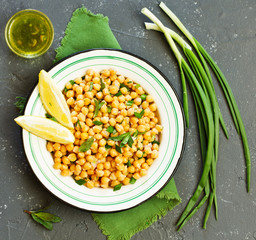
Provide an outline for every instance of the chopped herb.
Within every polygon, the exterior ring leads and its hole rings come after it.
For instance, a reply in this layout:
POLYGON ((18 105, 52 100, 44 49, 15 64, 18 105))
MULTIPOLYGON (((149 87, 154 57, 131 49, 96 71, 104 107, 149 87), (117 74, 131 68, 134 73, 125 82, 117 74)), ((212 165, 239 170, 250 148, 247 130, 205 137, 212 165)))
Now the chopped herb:
POLYGON ((108 105, 107 106, 107 112, 110 113, 112 109, 112 106, 108 105))
POLYGON ((109 148, 113 147, 107 144, 105 146, 106 150, 111 149, 109 148))
POLYGON ((132 106, 134 102, 132 99, 131 101, 127 101, 126 105, 128 106, 132 106))
POLYGON ((25 211, 23 212, 30 214, 34 221, 35 221, 39 223, 49 230, 52 230, 53 228, 53 224, 51 223, 57 223, 61 221, 62 219, 56 215, 49 213, 43 211, 47 209, 48 208, 43 208, 45 209, 41 209, 34 211, 23 210, 25 211))
POLYGON ((110 127, 107 127, 106 131, 110 133, 113 133, 114 129, 114 127, 112 126, 108 126, 110 127))
POLYGON ((147 95, 146 94, 142 94, 140 97, 143 101, 146 100, 147 95))
POLYGON ((93 82, 90 82, 89 91, 92 91, 93 87, 93 82))
POLYGON ((130 135, 128 142, 128 146, 132 148, 133 143, 134 141, 132 137, 130 135))
POLYGON ((130 91, 130 88, 126 85, 123 83, 120 84, 120 89, 124 87, 127 88, 128 91, 130 91))
POLYGON ((124 138, 129 135, 130 135, 130 132, 126 132, 128 133, 124 133, 118 136, 114 137, 110 137, 109 140, 120 141, 124 140, 122 139, 124 138))
POLYGON ((85 179, 78 179, 80 180, 75 180, 75 182, 79 185, 83 185, 87 182, 86 181, 85 179))
POLYGON ((93 121, 93 124, 96 125, 101 125, 104 124, 100 121, 93 121))
POLYGON ((139 133, 137 129, 133 134, 132 136, 135 137, 137 137, 139 133))
POLYGON ((140 86, 140 84, 136 84, 135 87, 137 90, 140 86))
POLYGON ((138 132, 138 135, 143 135, 147 132, 145 131, 143 132, 138 132))
POLYGON ((117 130, 115 128, 112 133, 114 136, 117 132, 117 130))
POLYGON ((102 78, 100 79, 101 85, 100 91, 102 91, 105 87, 106 86, 102 78))
POLYGON ((83 142, 79 148, 79 152, 84 152, 88 151, 91 147, 94 141, 94 139, 95 138, 91 137, 88 139, 84 142, 83 142))
POLYGON ((70 85, 74 85, 75 83, 75 81, 73 80, 68 81, 72 84, 70 85))
POLYGON ((131 81, 126 82, 129 84, 134 83, 131 81))
POLYGON ((120 146, 116 145, 115 144, 116 151, 122 154, 122 151, 120 146))
POLYGON ((101 107, 106 103, 103 101, 99 103, 99 109, 100 111, 101 107))
POLYGON ((64 93, 66 93, 71 89, 67 89, 65 86, 64 91, 64 93))
POLYGON ((94 115, 93 117, 97 117, 98 113, 100 109, 105 103, 106 102, 102 101, 100 103, 100 100, 94 99, 95 106, 95 110, 94 115))
POLYGON ((58 122, 56 118, 51 115, 47 113, 45 113, 46 118, 47 118, 54 121, 58 122))
POLYGON ((129 167, 132 165, 130 161, 131 160, 128 160, 127 165, 129 167))
POLYGON ((113 96, 121 96, 122 94, 122 93, 119 89, 118 93, 117 93, 113 96))
POLYGON ((130 180, 130 184, 134 184, 136 181, 136 179, 132 177, 130 180))
POLYGON ((138 119, 142 118, 142 117, 144 113, 144 108, 140 113, 136 112, 134 112, 135 117, 140 118, 138 119))
POLYGON ((18 96, 16 97, 17 101, 15 102, 15 106, 20 110, 19 113, 22 113, 24 110, 26 104, 27 98, 25 97, 18 96))
POLYGON ((125 144, 127 144, 131 136, 131 134, 129 131, 128 133, 122 140, 120 144, 121 149, 123 147, 124 147, 125 144))
POLYGON ((82 127, 80 123, 79 118, 75 124, 75 126, 76 128, 78 124, 79 126, 82 130, 82 127))
POLYGON ((120 190, 122 186, 121 182, 120 184, 116 185, 113 190, 114 191, 120 190))
POLYGON ((159 144, 157 145, 161 144, 157 141, 155 140, 151 143, 154 144, 159 144))

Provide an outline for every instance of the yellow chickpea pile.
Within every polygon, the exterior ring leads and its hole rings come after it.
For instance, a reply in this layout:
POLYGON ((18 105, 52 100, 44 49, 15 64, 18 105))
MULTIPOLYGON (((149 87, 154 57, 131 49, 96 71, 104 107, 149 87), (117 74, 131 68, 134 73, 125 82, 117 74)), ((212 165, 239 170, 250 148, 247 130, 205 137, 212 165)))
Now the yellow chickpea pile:
POLYGON ((76 181, 84 179, 84 185, 90 188, 99 187, 106 188, 124 185, 128 185, 132 179, 134 181, 147 174, 147 170, 158 156, 159 143, 157 141, 162 130, 157 113, 157 107, 152 96, 146 93, 140 85, 135 83, 129 78, 118 74, 112 69, 107 69, 97 72, 89 68, 85 75, 67 83, 63 92, 70 109, 72 121, 75 127, 72 131, 75 137, 75 144, 62 144, 50 142, 47 143, 47 150, 52 153, 54 161, 53 167, 60 170, 62 176, 73 176, 76 181), (121 143, 113 140, 108 140, 108 138, 118 136, 129 131, 133 140, 132 148, 126 144, 121 149, 122 154, 115 147, 121 143), (93 136, 93 142, 89 150, 85 152, 79 152, 80 145, 93 136), (95 100, 99 101, 104 103, 99 110, 97 116, 95 116, 95 100), (108 126, 114 126, 115 134, 107 132, 108 126), (141 113, 143 110, 143 114, 141 118, 137 118, 134 113, 141 113), (101 125, 94 125, 95 120, 101 122, 101 125))

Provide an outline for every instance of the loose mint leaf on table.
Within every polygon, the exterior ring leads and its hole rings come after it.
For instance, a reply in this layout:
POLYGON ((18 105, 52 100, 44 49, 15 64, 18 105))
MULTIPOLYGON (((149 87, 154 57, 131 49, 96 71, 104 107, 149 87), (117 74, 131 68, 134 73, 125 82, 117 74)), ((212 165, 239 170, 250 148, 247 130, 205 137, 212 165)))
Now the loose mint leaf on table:
POLYGON ((57 223, 63 220, 59 217, 53 214, 45 212, 43 211, 47 209, 47 207, 45 208, 33 211, 24 210, 24 212, 30 214, 34 221, 35 221, 39 223, 45 227, 46 229, 51 230, 53 229, 53 224, 51 223, 57 223))

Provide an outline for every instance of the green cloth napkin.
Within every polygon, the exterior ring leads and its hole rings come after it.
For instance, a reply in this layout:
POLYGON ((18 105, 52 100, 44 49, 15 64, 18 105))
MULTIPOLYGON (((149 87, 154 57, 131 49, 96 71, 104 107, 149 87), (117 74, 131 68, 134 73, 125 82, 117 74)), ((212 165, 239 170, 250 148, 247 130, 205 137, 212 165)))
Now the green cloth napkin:
MULTIPOLYGON (((131 238, 136 233, 146 228, 163 216, 166 215, 167 211, 172 209, 181 202, 174 180, 173 178, 159 193, 147 201, 136 207, 125 211, 113 213, 92 213, 92 216, 102 231, 108 238, 110 240, 126 240, 131 238)), ((57 54, 55 61, 57 61, 73 53, 92 48, 114 48, 121 49, 111 30, 108 23, 108 18, 100 14, 95 15, 83 7, 74 11, 74 12, 65 32, 65 37, 62 39, 60 47, 56 49, 57 54)))

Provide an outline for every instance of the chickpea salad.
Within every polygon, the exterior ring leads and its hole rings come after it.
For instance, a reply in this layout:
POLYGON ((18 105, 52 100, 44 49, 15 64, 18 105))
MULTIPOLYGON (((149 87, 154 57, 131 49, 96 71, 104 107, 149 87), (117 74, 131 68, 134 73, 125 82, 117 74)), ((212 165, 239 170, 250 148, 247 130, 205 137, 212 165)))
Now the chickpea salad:
POLYGON ((75 128, 71 130, 75 137, 74 143, 70 144, 63 144, 47 141, 47 150, 52 153, 54 162, 53 167, 60 170, 61 176, 72 176, 77 184, 92 188, 96 187, 107 188, 111 187, 115 191, 120 189, 124 185, 133 184, 140 178, 147 175, 147 171, 159 154, 159 141, 162 128, 157 110, 157 106, 152 96, 146 93, 140 84, 135 83, 131 78, 118 74, 114 69, 105 69, 100 72, 88 69, 84 76, 69 81, 65 86, 63 93, 71 113, 71 119, 75 128))

